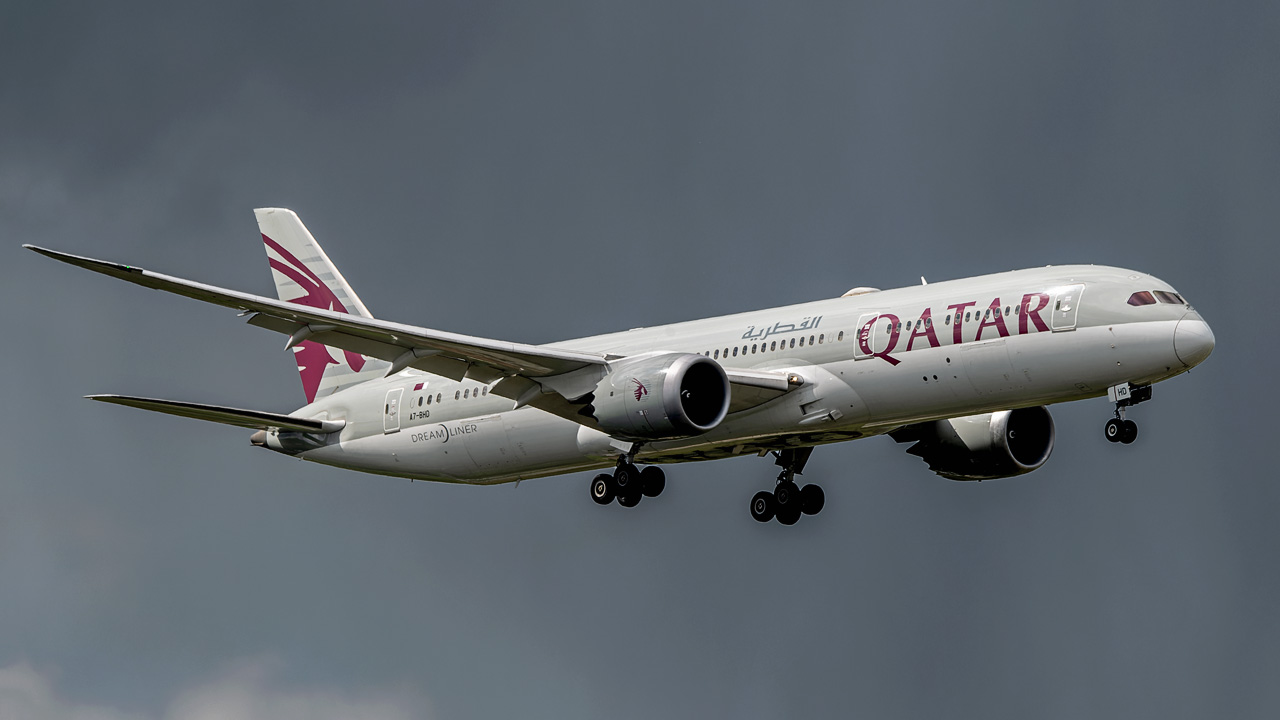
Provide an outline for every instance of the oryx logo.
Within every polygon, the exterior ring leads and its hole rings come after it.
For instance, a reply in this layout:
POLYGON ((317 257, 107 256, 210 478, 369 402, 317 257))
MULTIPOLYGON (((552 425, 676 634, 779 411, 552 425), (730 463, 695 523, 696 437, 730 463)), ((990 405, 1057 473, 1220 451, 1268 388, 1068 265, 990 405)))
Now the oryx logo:
POLYGON ((635 378, 633 378, 631 382, 635 384, 634 394, 635 400, 640 401, 645 396, 649 394, 647 387, 642 382, 635 378))
MULTIPOLYGON (((300 260, 271 238, 263 234, 263 242, 282 258, 283 262, 269 256, 269 266, 295 282, 305 294, 288 301, 305 306, 344 313, 349 312, 330 288, 300 260)), ((305 393, 309 403, 314 401, 327 365, 339 363, 334 359, 328 348, 316 342, 307 340, 302 342, 295 350, 295 359, 301 375, 305 393)), ((364 367, 365 357, 350 351, 343 351, 344 358, 351 369, 358 372, 364 367)))

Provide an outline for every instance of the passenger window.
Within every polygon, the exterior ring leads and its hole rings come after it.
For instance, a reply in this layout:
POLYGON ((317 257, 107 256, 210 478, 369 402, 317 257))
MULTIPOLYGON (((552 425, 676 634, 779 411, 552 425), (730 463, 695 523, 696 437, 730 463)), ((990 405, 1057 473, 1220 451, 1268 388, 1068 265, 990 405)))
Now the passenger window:
POLYGON ((455 391, 455 400, 460 400, 461 398, 461 391, 455 391))
POLYGON ((1004 314, 1007 318, 1010 312, 1010 307, 1005 305, 1004 314))
POLYGON ((752 354, 756 354, 757 350, 757 346, 758 345, 754 344, 751 347, 751 352, 752 354))
POLYGON ((719 359, 720 353, 718 349, 714 351, 714 354, 713 359, 719 359))
POLYGON ((1166 291, 1155 291, 1154 293, 1160 302, 1168 304, 1184 304, 1184 300, 1180 296, 1175 293, 1166 291))
POLYGON ((824 340, 824 334, 820 334, 818 338, 818 344, 822 344, 824 340))
POLYGON ((419 397, 418 400, 418 405, 419 407, 423 406, 424 401, 424 397, 419 397))
POLYGON ((907 321, 906 326, 906 331, 910 331, 912 327, 912 323, 911 321, 907 321))
POLYGON ((427 405, 431 405, 433 396, 427 395, 426 400, 427 405))
POLYGON ((774 341, 770 343, 770 351, 776 351, 777 347, 777 343, 778 342, 774 341))
POLYGON ((945 325, 949 325, 951 320, 951 315, 949 314, 945 316, 944 317, 944 323, 945 325))
POLYGON ((482 395, 487 396, 488 389, 486 388, 488 387, 484 387, 483 389, 482 387, 482 395))
POLYGON ((804 346, 804 338, 803 336, 799 338, 799 346, 802 347, 804 346))
POLYGON ((736 347, 734 348, 733 349, 733 356, 736 357, 737 357, 738 353, 738 349, 736 347))
POLYGON ((790 348, 794 349, 796 346, 796 340, 797 339, 793 338, 790 341, 790 348))
POLYGON ((843 341, 844 331, 840 331, 837 338, 837 341, 843 341))
POLYGON ((1157 303, 1151 292, 1143 291, 1132 293, 1128 300, 1128 304, 1134 306, 1143 306, 1157 303))
POLYGON ((970 321, 971 317, 970 319, 971 313, 966 311, 965 316, 965 320, 966 322, 970 321))
POLYGON ((438 403, 442 401, 442 394, 438 393, 436 397, 436 402, 438 403))
POLYGON ((814 343, 814 336, 811 335, 809 338, 809 344, 812 346, 814 343))

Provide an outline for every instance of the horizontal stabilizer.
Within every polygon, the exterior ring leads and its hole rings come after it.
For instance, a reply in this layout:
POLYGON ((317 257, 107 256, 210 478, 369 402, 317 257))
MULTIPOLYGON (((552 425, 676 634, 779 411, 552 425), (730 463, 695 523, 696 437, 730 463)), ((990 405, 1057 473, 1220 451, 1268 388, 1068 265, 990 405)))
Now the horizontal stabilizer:
POLYGON ((293 417, 281 414, 178 401, 115 395, 88 395, 88 399, 174 415, 247 428, 265 430, 273 429, 314 433, 327 433, 339 431, 345 425, 345 421, 326 421, 293 417))

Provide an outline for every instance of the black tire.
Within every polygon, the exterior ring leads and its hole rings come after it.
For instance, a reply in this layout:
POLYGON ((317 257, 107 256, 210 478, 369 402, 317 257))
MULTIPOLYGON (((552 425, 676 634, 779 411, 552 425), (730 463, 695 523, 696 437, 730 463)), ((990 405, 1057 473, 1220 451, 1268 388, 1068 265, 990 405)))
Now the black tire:
POLYGON ((800 491, 802 513, 810 515, 815 515, 819 513, 825 505, 825 494, 820 486, 813 484, 807 484, 800 491))
POLYGON ((798 502, 787 508, 779 510, 777 514, 777 521, 784 525, 794 525, 803 514, 798 502))
POLYGON ((799 489, 794 482, 787 481, 778 484, 774 491, 774 495, 777 508, 777 512, 780 516, 785 509, 791 508, 793 506, 798 510, 801 506, 802 501, 799 489))
POLYGON ((665 487, 665 473, 660 467, 654 466, 647 466, 640 473, 641 488, 644 495, 650 497, 658 497, 663 491, 665 487))
POLYGON ((601 505, 609 505, 614 499, 616 494, 614 488, 612 475, 607 474, 599 474, 593 480, 590 486, 590 490, 592 498, 595 502, 601 505))
POLYGON ((1129 420, 1125 420, 1122 425, 1119 441, 1124 444, 1131 444, 1138 438, 1138 427, 1135 421, 1129 420))
POLYGON ((644 494, 637 492, 633 494, 620 495, 617 497, 618 503, 624 507, 632 508, 638 505, 644 494))
POLYGON ((1121 440, 1123 426, 1122 421, 1117 418, 1114 418, 1107 421, 1104 430, 1104 435, 1109 442, 1117 442, 1121 440))
POLYGON ((776 503, 772 493, 765 491, 760 491, 752 498, 751 505, 751 514, 754 519, 760 522, 768 522, 774 518, 776 510, 776 503))
POLYGON ((640 471, 634 464, 626 463, 616 467, 613 477, 615 493, 620 497, 633 494, 637 496, 641 495, 640 478, 640 471))

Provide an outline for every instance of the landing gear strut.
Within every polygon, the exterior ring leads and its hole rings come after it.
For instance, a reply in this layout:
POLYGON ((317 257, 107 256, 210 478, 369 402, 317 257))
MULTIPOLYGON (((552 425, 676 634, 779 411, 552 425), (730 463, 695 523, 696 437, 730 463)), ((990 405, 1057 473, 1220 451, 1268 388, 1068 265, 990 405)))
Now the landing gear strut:
POLYGON ((632 462, 635 454, 639 449, 639 445, 634 445, 627 454, 620 457, 613 475, 602 473, 594 477, 590 486, 591 497, 597 504, 608 505, 616 498, 619 504, 625 507, 637 506, 643 496, 656 497, 665 489, 665 472, 658 466, 648 466, 641 469, 632 462))
POLYGON ((1125 414, 1126 408, 1133 406, 1151 399, 1152 393, 1150 386, 1133 386, 1125 383, 1108 389, 1108 397, 1116 404, 1115 417, 1107 421, 1104 430, 1105 437, 1110 442, 1118 442, 1124 444, 1132 444, 1138 436, 1138 426, 1134 421, 1126 419, 1125 414))
POLYGON ((825 506, 825 494, 818 485, 809 484, 800 489, 794 481, 794 475, 801 474, 812 452, 812 447, 775 451, 776 464, 783 468, 773 492, 761 491, 751 499, 751 517, 760 522, 767 522, 775 518, 783 525, 794 525, 802 514, 816 515, 825 506))

